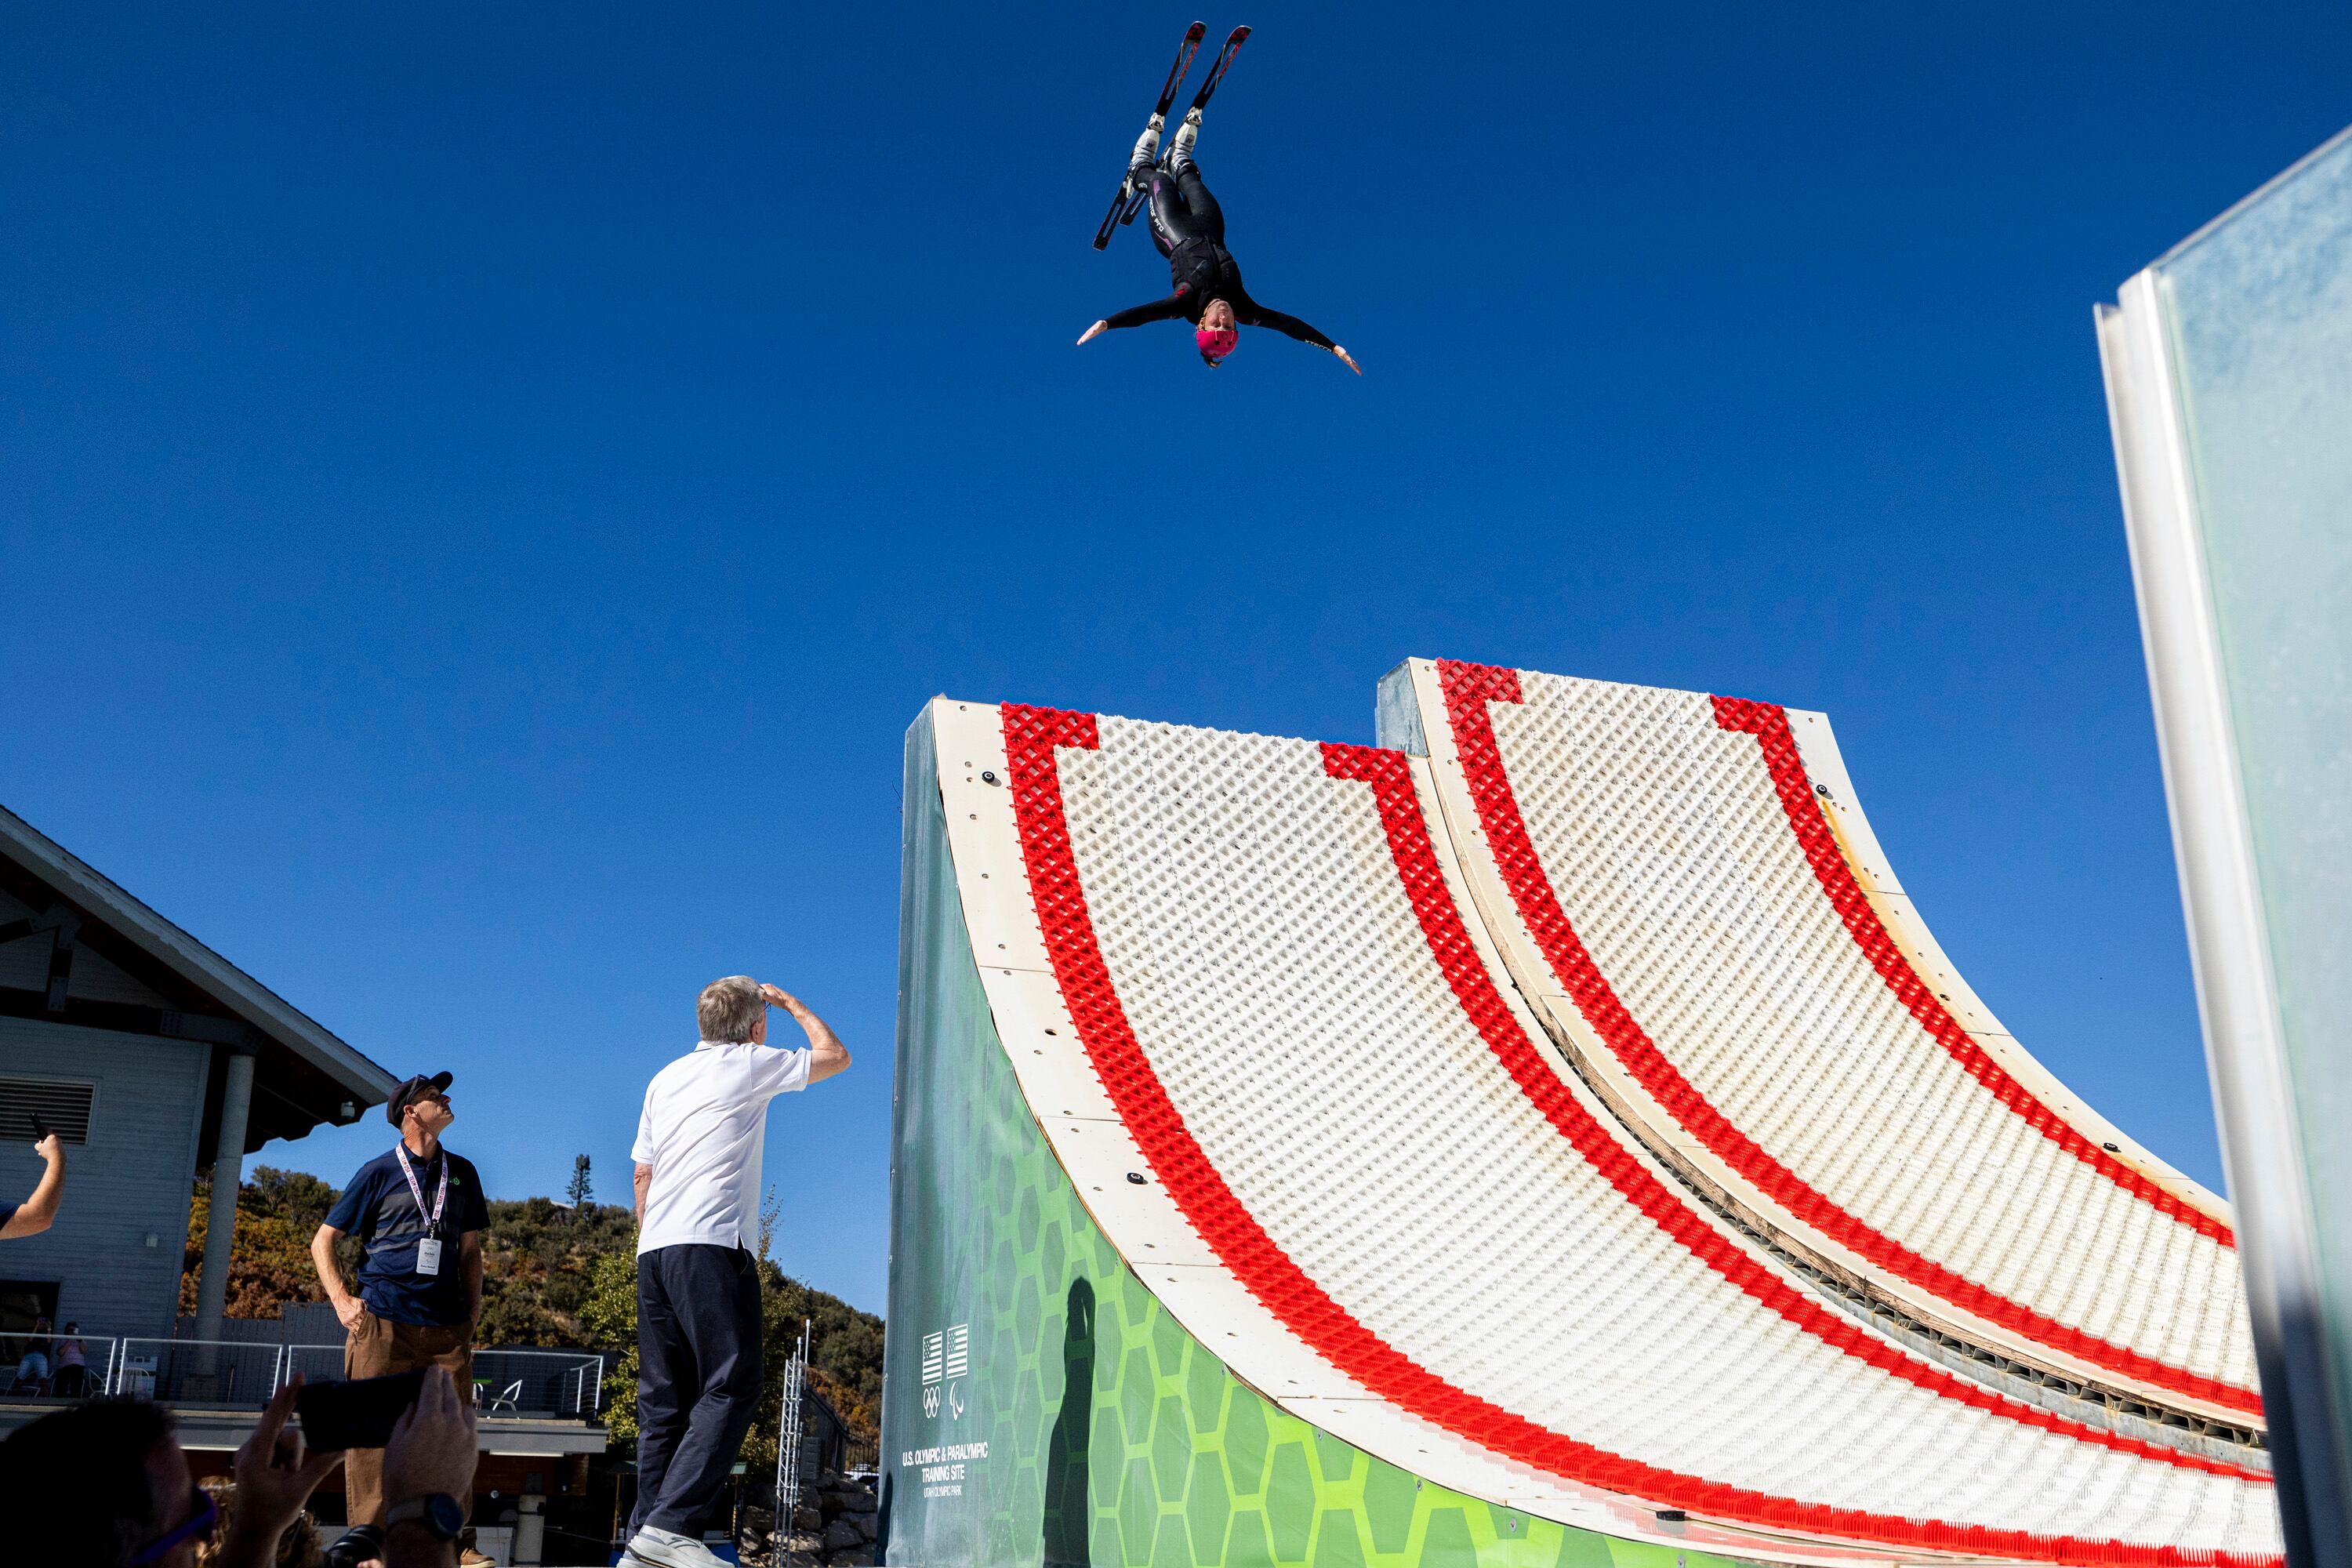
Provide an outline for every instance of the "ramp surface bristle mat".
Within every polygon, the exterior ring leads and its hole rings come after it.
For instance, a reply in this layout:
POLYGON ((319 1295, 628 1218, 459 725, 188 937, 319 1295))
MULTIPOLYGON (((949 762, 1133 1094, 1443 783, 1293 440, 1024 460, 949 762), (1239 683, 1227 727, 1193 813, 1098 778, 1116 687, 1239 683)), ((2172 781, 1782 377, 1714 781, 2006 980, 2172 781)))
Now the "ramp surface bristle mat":
POLYGON ((1532 943, 1593 1032, 1650 1097, 1772 1204, 1896 1281, 2154 1392, 2258 1414, 2250 1333, 2232 1238, 2224 1224, 2125 1166, 2000 1067, 1912 970, 1852 875, 1812 793, 1784 714, 1772 705, 1467 665, 1440 664, 1447 728, 1483 839, 1532 943))
POLYGON ((2266 1477, 2070 1423, 1964 1383, 1822 1310, 1776 1267, 1690 1202, 1544 1049, 1459 904, 1402 754, 1006 707, 1003 739, 1030 893, 1072 1018, 1119 1115, 1201 1238, 1290 1332, 1374 1394, 1512 1460, 1559 1477, 1722 1517, 1830 1537, 2045 1561, 2186 1563, 2276 1556, 2278 1528, 2266 1477))

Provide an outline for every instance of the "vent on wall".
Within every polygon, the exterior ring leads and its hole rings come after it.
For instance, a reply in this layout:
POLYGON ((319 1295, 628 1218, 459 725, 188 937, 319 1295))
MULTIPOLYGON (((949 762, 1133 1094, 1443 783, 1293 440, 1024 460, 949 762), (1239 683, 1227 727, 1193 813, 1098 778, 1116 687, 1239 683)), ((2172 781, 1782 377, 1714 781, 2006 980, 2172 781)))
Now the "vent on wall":
POLYGON ((68 1143, 82 1144, 88 1142, 95 1087, 92 1083, 0 1077, 0 1142, 26 1142, 35 1139, 32 1117, 37 1114, 53 1132, 68 1143))

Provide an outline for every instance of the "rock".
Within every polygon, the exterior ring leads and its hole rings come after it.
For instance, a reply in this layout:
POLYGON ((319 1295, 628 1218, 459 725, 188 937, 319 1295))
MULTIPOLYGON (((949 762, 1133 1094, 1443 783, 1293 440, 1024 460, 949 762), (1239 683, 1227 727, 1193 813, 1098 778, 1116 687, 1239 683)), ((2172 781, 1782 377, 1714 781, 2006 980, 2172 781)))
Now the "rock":
POLYGON ((793 1510, 792 1522, 795 1529, 812 1532, 822 1531, 824 1522, 821 1509, 811 1503, 803 1502, 793 1510))
POLYGON ((871 1568, 875 1562, 875 1555, 871 1547, 865 1547, 835 1556, 828 1560, 828 1568, 871 1568))
POLYGON ((855 1514, 873 1514, 878 1510, 878 1500, 872 1492, 858 1492, 845 1499, 842 1512, 855 1514))
POLYGON ((842 1521, 849 1523, 856 1527, 864 1540, 869 1542, 875 1540, 877 1533, 877 1518, 873 1513, 844 1514, 842 1521))
POLYGON ((826 1527, 822 1537, 824 1546, 830 1552, 862 1545, 868 1538, 866 1534, 859 1531, 852 1520, 837 1519, 826 1527))

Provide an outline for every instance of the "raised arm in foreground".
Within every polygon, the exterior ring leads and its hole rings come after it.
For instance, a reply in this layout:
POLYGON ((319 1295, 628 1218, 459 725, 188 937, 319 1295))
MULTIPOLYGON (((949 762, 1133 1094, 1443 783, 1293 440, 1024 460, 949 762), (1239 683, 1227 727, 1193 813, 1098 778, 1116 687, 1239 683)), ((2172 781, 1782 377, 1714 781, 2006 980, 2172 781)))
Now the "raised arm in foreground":
POLYGON ((35 1150, 46 1163, 46 1170, 31 1195, 0 1226, 0 1238, 16 1238, 41 1234, 51 1227, 61 1201, 65 1167, 61 1140, 53 1131, 35 1143, 35 1150))

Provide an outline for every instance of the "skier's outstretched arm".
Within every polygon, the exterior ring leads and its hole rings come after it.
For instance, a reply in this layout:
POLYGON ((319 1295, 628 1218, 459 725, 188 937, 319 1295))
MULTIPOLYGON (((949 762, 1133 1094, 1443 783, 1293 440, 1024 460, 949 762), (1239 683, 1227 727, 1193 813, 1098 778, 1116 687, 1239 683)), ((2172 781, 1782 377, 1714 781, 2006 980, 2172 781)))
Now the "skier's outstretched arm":
POLYGON ((1277 331, 1295 339, 1331 353, 1360 375, 1360 368, 1346 351, 1311 325, 1297 318, 1258 304, 1252 300, 1245 314, 1237 310, 1237 319, 1248 325, 1277 331))
POLYGON ((1077 342, 1082 344, 1105 331, 1133 327, 1158 321, 1181 318, 1185 313, 1186 296, 1181 291, 1157 300, 1119 311, 1093 324, 1077 342))

